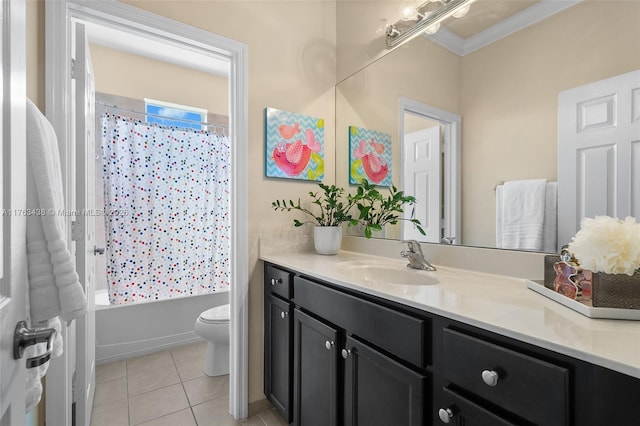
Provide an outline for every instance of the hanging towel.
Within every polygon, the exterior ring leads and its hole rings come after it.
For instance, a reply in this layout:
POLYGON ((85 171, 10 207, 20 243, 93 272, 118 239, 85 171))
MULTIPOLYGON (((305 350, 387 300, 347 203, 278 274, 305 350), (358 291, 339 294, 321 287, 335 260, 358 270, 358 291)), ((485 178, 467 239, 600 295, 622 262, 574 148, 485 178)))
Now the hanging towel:
MULTIPOLYGON (((61 212, 64 207, 61 171, 56 135, 52 126, 32 102, 27 99, 26 130, 27 154, 27 197, 26 236, 29 295, 28 299, 31 328, 55 328, 52 359, 61 356, 63 348, 60 317, 67 322, 86 313, 86 299, 65 240, 66 234, 65 216, 61 212)), ((41 379, 47 372, 49 361, 40 366, 28 369, 25 392, 27 412, 39 402, 42 390, 41 379)), ((46 343, 30 346, 26 349, 23 359, 34 357, 46 352, 46 343)))
POLYGON ((547 182, 546 186, 545 201, 543 235, 543 242, 542 251, 548 253, 555 253, 559 252, 557 245, 557 182, 547 182))
MULTIPOLYGON (((29 412, 39 403, 42 392, 42 385, 41 381, 48 369, 49 361, 40 366, 28 369, 26 376, 25 401, 25 412, 29 412)), ((63 352, 63 342, 61 337, 61 331, 62 325, 58 316, 48 321, 38 324, 38 328, 54 328, 56 331, 56 337, 53 344, 51 359, 61 356, 63 352)), ((47 343, 40 343, 25 348, 22 359, 24 360, 42 355, 47 352, 47 343)))
POLYGON ((543 179, 534 179, 532 180, 511 181, 504 184, 499 198, 501 202, 496 208, 497 214, 496 220, 497 230, 496 235, 500 235, 500 239, 497 243, 498 248, 541 251, 543 247, 545 206, 547 181, 543 179))
POLYGON ((27 212, 27 255, 29 286, 29 294, 31 321, 35 323, 59 316, 64 320, 68 321, 78 317, 86 312, 86 302, 84 293, 74 266, 74 262, 66 244, 66 231, 65 216, 61 213, 65 207, 63 195, 62 181, 56 135, 52 126, 32 102, 27 101, 27 212))

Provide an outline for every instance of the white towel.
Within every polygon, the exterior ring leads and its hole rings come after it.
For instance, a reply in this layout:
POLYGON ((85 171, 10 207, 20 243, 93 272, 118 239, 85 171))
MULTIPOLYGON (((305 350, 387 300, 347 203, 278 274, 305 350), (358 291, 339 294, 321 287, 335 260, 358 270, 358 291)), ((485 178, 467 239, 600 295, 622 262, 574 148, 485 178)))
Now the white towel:
POLYGON ((59 155, 56 136, 52 126, 32 102, 27 101, 27 211, 27 253, 31 320, 35 323, 59 316, 64 320, 68 321, 78 317, 86 312, 86 302, 84 293, 74 266, 74 262, 66 244, 66 231, 65 216, 59 213, 65 209, 59 155))
POLYGON ((545 205, 547 181, 543 179, 534 179, 532 180, 511 181, 504 184, 501 194, 501 204, 497 206, 497 215, 496 224, 500 226, 500 241, 496 242, 499 248, 542 251, 543 247, 545 205))
MULTIPOLYGON (((59 331, 54 334, 52 359, 62 355, 63 345, 61 334, 61 324, 58 316, 67 321, 78 317, 86 312, 86 299, 65 240, 66 236, 65 216, 58 213, 65 208, 64 203, 60 162, 56 136, 53 128, 45 117, 31 101, 27 100, 26 128, 27 156, 27 230, 26 234, 29 293, 28 297, 31 328, 43 328, 52 327, 59 331)), ((28 410, 38 403, 42 391, 41 380, 48 368, 48 362, 39 367, 27 369, 26 405, 28 410)), ((23 360, 46 353, 46 343, 27 347, 23 360)))
MULTIPOLYGON (((27 372, 25 394, 25 412, 29 412, 39 403, 42 392, 42 387, 41 380, 45 375, 48 369, 49 361, 40 366, 28 369, 27 372)), ((38 328, 52 328, 56 329, 56 337, 54 338, 51 359, 61 356, 63 352, 63 342, 61 337, 61 323, 59 317, 55 318, 37 325, 38 328)), ((25 348, 22 359, 24 360, 45 354, 46 353, 47 343, 40 343, 25 348)))
POLYGON ((542 251, 548 253, 558 253, 557 240, 558 229, 557 228, 557 182, 547 182, 546 188, 545 201, 543 235, 543 242, 542 251))

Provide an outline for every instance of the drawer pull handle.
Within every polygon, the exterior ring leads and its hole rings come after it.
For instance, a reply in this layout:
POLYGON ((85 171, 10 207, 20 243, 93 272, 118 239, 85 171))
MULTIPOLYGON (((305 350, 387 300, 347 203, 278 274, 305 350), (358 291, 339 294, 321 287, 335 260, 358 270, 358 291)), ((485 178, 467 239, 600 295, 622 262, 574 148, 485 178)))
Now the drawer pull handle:
POLYGON ((347 359, 350 354, 351 356, 352 351, 347 349, 342 349, 341 353, 342 357, 346 360, 347 359))
POLYGON ((491 370, 484 370, 482 373, 482 381, 489 386, 496 386, 498 383, 499 378, 499 374, 495 371, 491 370))
POLYGON ((454 411, 450 408, 441 408, 438 413, 439 417, 442 422, 446 424, 450 423, 454 416, 454 411))
POLYGON ((334 345, 335 344, 334 341, 330 341, 329 340, 325 341, 325 346, 327 350, 331 350, 331 349, 334 345))
POLYGON ((288 312, 283 312, 285 311, 281 312, 281 318, 284 319, 288 316, 288 312))
POLYGON ((281 278, 272 278, 271 281, 270 280, 272 286, 283 283, 281 278))

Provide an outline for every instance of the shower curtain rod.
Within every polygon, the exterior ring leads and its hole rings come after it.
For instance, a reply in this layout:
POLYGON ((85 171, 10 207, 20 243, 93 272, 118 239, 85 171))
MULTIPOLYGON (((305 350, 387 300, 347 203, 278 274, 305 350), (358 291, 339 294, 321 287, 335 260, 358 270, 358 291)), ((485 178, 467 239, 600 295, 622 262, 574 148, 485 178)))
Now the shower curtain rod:
POLYGON ((203 122, 198 122, 191 120, 164 116, 157 114, 142 112, 134 110, 121 107, 103 102, 98 102, 97 100, 96 104, 101 105, 107 108, 116 109, 114 110, 124 111, 136 114, 150 116, 159 118, 168 119, 194 124, 199 124, 204 126, 217 128, 228 129, 228 125, 216 124, 209 123, 203 122))

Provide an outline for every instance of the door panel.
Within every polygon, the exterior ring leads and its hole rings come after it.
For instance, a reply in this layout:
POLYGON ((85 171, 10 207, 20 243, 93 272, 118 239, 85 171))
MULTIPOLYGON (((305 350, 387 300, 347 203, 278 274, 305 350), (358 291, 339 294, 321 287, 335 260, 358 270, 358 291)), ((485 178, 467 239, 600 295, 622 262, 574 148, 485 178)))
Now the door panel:
POLYGON ((25 67, 25 2, 21 0, 15 1, 3 1, 0 7, 0 57, 3 77, 0 92, 0 131, 2 135, 2 161, 0 165, 0 207, 2 211, 0 229, 2 262, 0 262, 0 426, 20 425, 25 423, 25 359, 14 359, 12 345, 15 329, 18 322, 26 319, 27 276, 26 253, 26 215, 19 213, 26 208, 26 188, 25 87, 24 83, 25 67))
POLYGON ((75 62, 73 76, 75 83, 76 165, 76 204, 78 211, 74 221, 76 248, 76 267, 87 298, 87 315, 78 319, 76 329, 76 372, 74 380, 74 402, 76 402, 76 424, 86 425, 90 423, 95 387, 95 268, 95 215, 98 214, 95 203, 95 161, 94 157, 95 131, 95 82, 85 27, 82 23, 75 23, 75 62))
POLYGON ((266 292, 266 302, 265 328, 268 332, 264 335, 266 340, 265 357, 265 393, 267 397, 280 413, 288 424, 291 420, 291 376, 292 368, 291 335, 291 315, 292 309, 290 304, 266 292))
POLYGON ((345 425, 376 426, 423 426, 424 410, 426 403, 424 392, 425 386, 425 377, 398 363, 354 338, 347 337, 343 357, 345 361, 345 406, 344 411, 345 425))
POLYGON ((338 398, 337 380, 338 376, 337 366, 338 356, 337 348, 338 340, 338 334, 335 329, 306 314, 295 308, 294 313, 294 407, 293 414, 295 426, 333 426, 338 424, 337 404, 338 398))
POLYGON ((558 245, 566 245, 579 228, 582 218, 606 215, 622 218, 630 215, 638 217, 640 210, 640 157, 638 145, 640 141, 640 71, 635 71, 565 91, 560 93, 558 111, 558 245))
POLYGON ((415 227, 406 221, 402 223, 402 239, 407 240, 412 239, 430 242, 440 242, 441 236, 441 148, 440 125, 403 135, 404 141, 403 188, 406 193, 414 195, 417 201, 414 209, 407 208, 402 217, 410 220, 412 211, 416 219, 420 220, 427 235, 420 234, 415 227))

